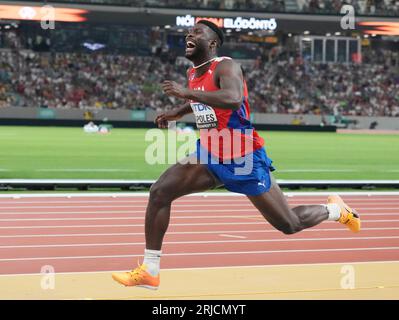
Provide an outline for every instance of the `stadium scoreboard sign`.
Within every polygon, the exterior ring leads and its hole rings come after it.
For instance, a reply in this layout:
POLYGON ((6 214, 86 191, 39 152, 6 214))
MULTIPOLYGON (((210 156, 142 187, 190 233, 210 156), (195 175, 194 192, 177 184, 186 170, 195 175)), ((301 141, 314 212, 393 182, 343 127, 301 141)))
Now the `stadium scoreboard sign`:
POLYGON ((365 21, 363 22, 359 22, 358 25, 366 29, 362 31, 366 34, 373 34, 385 36, 398 36, 399 34, 399 22, 374 21, 365 21))
POLYGON ((0 19, 11 20, 21 20, 40 21, 52 19, 52 20, 62 22, 83 22, 88 19, 84 16, 90 11, 81 9, 67 8, 44 6, 34 6, 12 5, 0 5, 0 19))
POLYGON ((240 17, 228 18, 206 17, 196 17, 189 15, 184 16, 176 16, 176 26, 181 27, 190 27, 194 26, 197 21, 202 20, 207 20, 215 23, 218 27, 228 29, 256 30, 266 30, 275 31, 277 28, 277 23, 275 18, 267 19, 258 19, 253 17, 247 18, 240 17))

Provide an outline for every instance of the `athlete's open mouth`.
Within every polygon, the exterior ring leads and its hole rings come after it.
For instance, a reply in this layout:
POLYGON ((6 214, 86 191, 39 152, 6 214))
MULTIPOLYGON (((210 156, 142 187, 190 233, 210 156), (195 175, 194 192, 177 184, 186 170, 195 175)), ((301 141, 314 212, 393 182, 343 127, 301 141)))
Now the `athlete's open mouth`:
POLYGON ((196 47, 196 44, 192 41, 187 41, 186 44, 186 49, 192 49, 196 47))
POLYGON ((186 47, 185 54, 188 56, 190 56, 195 53, 194 52, 196 48, 196 43, 190 40, 186 41, 186 47))

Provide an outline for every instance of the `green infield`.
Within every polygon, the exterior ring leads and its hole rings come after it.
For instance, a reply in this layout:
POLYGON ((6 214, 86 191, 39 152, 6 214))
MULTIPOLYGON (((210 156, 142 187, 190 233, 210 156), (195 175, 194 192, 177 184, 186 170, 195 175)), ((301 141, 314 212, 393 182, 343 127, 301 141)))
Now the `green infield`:
MULTIPOLYGON (((80 128, 30 127, 21 127, 1 126, 0 131, 0 179, 151 179, 156 179, 171 164, 150 164, 146 162, 145 153, 153 142, 145 141, 146 129, 114 129, 108 134, 87 134, 80 128)), ((268 155, 273 159, 276 169, 275 176, 279 179, 352 179, 371 180, 380 179, 399 180, 399 135, 374 135, 321 133, 277 132, 259 132, 265 138, 268 155)))

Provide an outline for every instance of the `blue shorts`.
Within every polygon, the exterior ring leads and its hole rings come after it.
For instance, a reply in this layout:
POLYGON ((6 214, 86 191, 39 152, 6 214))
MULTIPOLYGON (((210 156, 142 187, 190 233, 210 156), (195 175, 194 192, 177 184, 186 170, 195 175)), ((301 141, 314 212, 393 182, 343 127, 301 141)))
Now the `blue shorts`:
POLYGON ((269 191, 271 186, 270 172, 274 171, 275 169, 272 165, 272 160, 268 158, 265 150, 263 147, 243 157, 232 159, 230 164, 225 161, 221 161, 212 155, 204 148, 200 145, 200 141, 198 139, 196 152, 197 158, 202 164, 206 165, 210 172, 222 182, 227 190, 234 192, 252 196, 256 196, 269 191))

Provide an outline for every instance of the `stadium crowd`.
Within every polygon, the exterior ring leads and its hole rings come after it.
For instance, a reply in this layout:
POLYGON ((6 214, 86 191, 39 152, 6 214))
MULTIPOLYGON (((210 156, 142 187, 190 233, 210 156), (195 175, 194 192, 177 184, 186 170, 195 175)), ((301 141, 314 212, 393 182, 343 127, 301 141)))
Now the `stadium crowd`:
POLYGON ((267 74, 262 70, 254 69, 247 75, 249 88, 252 88, 253 105, 258 112, 304 114, 322 114, 372 116, 399 116, 399 73, 392 66, 391 53, 382 51, 380 55, 386 58, 374 58, 367 63, 359 64, 320 64, 303 61, 300 57, 293 57, 284 58, 265 66, 275 71, 267 74))
POLYGON ((299 7, 300 11, 317 14, 324 13, 339 13, 343 5, 348 4, 353 6, 357 14, 370 15, 380 15, 395 16, 399 15, 399 1, 395 0, 328 0, 298 0, 299 7))
MULTIPOLYGON (((100 4, 117 5, 144 7, 157 7, 180 8, 202 9, 223 10, 263 11, 270 12, 294 12, 317 13, 325 14, 338 13, 344 4, 350 4, 354 6, 357 14, 372 15, 381 15, 394 16, 399 14, 399 0, 290 0, 198 0, 101 0, 80 0, 78 2, 100 4)), ((61 2, 77 2, 76 0, 58 0, 61 2)))
MULTIPOLYGON (((165 78, 186 84, 184 60, 166 61, 157 57, 145 57, 116 55, 68 53, 40 53, 20 50, 18 54, 5 51, 0 53, 0 107, 9 106, 35 106, 59 108, 78 108, 86 110, 97 110, 102 108, 153 109, 158 110, 171 108, 181 102, 163 95, 160 85, 165 78)), ((258 61, 244 68, 250 92, 250 103, 253 111, 269 113, 366 115, 367 116, 399 116, 399 75, 391 65, 389 52, 383 52, 374 56, 379 57, 362 64, 317 64, 305 61, 299 57, 284 55, 263 63, 258 61)))
POLYGON ((185 81, 184 70, 180 73, 176 72, 177 68, 168 63, 164 64, 158 59, 153 59, 145 57, 94 54, 60 53, 51 54, 27 52, 22 51, 18 54, 1 52, 0 81, 0 106, 10 105, 19 106, 35 106, 59 108, 79 108, 83 109, 120 108, 136 109, 157 108, 168 102, 161 92, 159 84, 166 75, 171 79, 181 82, 185 81))

